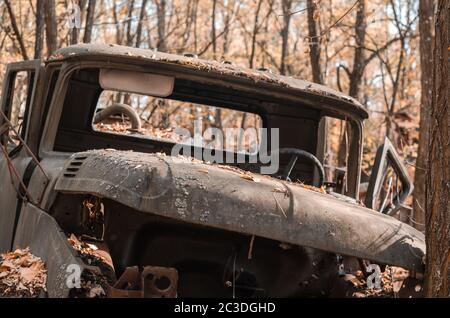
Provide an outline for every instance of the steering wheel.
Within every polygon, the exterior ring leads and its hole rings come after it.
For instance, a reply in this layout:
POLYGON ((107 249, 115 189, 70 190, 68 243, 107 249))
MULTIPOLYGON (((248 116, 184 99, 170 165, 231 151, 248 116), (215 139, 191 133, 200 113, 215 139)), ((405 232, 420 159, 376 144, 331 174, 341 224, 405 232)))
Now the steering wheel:
POLYGON ((283 173, 282 178, 285 180, 290 180, 290 175, 297 162, 298 158, 300 157, 314 164, 319 174, 319 180, 313 185, 320 188, 323 185, 325 172, 324 173, 324 168, 321 162, 317 158, 317 157, 307 151, 295 148, 282 148, 277 151, 280 154, 288 154, 292 155, 290 160, 283 173))
POLYGON ((94 124, 97 124, 113 115, 119 114, 123 114, 127 116, 131 123, 133 130, 139 131, 142 127, 140 118, 138 114, 134 108, 129 105, 120 103, 113 103, 112 105, 104 109, 97 112, 94 117, 94 124))

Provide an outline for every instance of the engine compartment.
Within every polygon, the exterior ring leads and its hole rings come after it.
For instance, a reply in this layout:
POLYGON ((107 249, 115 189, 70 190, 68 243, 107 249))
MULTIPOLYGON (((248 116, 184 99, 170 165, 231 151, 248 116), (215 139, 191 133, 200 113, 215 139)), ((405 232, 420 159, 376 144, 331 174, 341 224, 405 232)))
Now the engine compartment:
MULTIPOLYGON (((318 297, 331 296, 338 280, 338 262, 335 254, 309 248, 291 245, 268 239, 210 228, 137 211, 114 201, 91 196, 67 194, 59 194, 51 210, 52 215, 67 235, 73 234, 98 243, 110 257, 114 271, 113 283, 117 282, 128 269, 137 267, 139 273, 145 272, 145 266, 156 266, 162 268, 175 269, 177 273, 177 297, 318 297)), ((159 280, 163 290, 169 288, 159 280)))

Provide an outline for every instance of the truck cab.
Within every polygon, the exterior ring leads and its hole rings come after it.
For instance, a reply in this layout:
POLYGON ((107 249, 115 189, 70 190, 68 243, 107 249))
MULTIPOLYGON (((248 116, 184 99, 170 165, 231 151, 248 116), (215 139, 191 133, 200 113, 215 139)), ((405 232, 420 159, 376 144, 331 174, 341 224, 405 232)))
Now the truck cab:
POLYGON ((426 251, 423 234, 394 218, 413 189, 405 168, 388 139, 378 150, 371 175, 362 192, 361 171, 364 121, 369 114, 358 101, 330 88, 290 77, 277 75, 266 69, 245 69, 229 63, 203 60, 191 55, 181 56, 115 45, 83 44, 60 49, 45 61, 27 61, 9 65, 4 78, 0 118, 1 153, 0 158, 0 253, 27 246, 47 263, 48 271, 48 292, 50 297, 69 297, 74 289, 66 283, 65 268, 76 263, 84 274, 92 270, 67 241, 72 235, 97 245, 108 268, 107 295, 111 297, 233 296, 244 297, 283 297, 332 295, 339 281, 342 259, 366 260, 380 264, 395 265, 419 272, 423 271, 422 257, 426 251), (276 168, 271 170, 271 160, 276 157, 276 168), (126 283, 138 286, 131 290, 124 287, 126 283), (163 277, 167 283, 160 287, 163 277))

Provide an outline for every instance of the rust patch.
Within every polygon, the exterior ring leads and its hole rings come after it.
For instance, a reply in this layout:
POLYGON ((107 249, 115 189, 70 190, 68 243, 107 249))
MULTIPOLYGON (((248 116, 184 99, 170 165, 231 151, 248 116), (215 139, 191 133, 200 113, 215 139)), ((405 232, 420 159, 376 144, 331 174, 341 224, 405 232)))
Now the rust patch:
POLYGON ((141 272, 137 266, 132 267, 128 267, 114 285, 109 287, 106 295, 111 298, 175 298, 177 295, 178 277, 178 273, 176 269, 163 267, 149 266, 144 267, 141 272))

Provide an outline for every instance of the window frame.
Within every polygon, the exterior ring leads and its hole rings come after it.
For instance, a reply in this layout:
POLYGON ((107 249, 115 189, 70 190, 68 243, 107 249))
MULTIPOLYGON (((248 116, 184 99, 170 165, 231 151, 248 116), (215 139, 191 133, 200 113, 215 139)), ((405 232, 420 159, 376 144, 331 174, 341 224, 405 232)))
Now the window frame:
MULTIPOLYGON (((24 72, 28 72, 28 82, 26 102, 23 122, 23 126, 21 131, 20 136, 26 143, 27 140, 28 130, 30 123, 30 118, 35 97, 38 80, 41 66, 40 60, 31 60, 29 61, 19 62, 8 64, 5 75, 2 92, 2 98, 0 108, 9 120, 11 119, 12 104, 14 99, 14 89, 17 73, 24 72)), ((4 124, 4 118, 0 116, 0 125, 4 124)), ((0 142, 4 144, 3 138, 0 142)))
MULTIPOLYGON (((252 93, 284 99, 294 104, 301 103, 305 106, 320 110, 323 115, 339 118, 347 118, 355 134, 349 144, 351 151, 349 158, 349 165, 354 166, 347 175, 349 188, 346 195, 358 199, 360 178, 364 122, 365 118, 348 107, 344 107, 346 102, 330 97, 326 104, 314 108, 312 99, 299 93, 298 89, 273 87, 268 84, 259 84, 251 83, 246 80, 237 79, 233 76, 219 76, 205 72, 200 72, 176 65, 149 61, 127 61, 122 57, 111 58, 106 61, 102 60, 97 56, 92 56, 81 61, 69 59, 62 61, 62 68, 51 105, 50 110, 40 142, 39 155, 42 158, 51 156, 65 158, 70 154, 66 152, 54 150, 55 143, 62 112, 63 105, 70 78, 73 72, 85 68, 119 68, 124 70, 160 73, 166 75, 173 75, 185 79, 222 85, 225 84, 229 87, 244 91, 248 93, 252 93), (267 95, 269 85, 271 94, 267 95)), ((266 128, 266 114, 262 113, 263 120, 266 128)))

